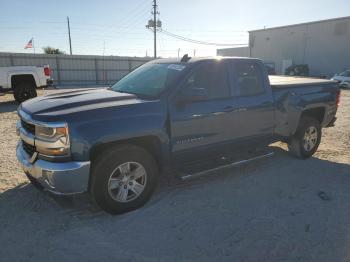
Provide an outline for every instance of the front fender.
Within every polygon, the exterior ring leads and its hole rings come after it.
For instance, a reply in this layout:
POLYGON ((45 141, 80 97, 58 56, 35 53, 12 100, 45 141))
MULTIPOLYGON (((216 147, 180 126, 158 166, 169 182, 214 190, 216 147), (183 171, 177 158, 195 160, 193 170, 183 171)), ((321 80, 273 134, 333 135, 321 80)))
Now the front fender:
POLYGON ((162 151, 168 151, 169 141, 169 137, 166 130, 165 123, 165 117, 160 114, 151 114, 149 115, 138 115, 131 117, 107 119, 96 119, 92 121, 81 123, 74 125, 70 128, 72 157, 77 161, 84 159, 87 161, 90 157, 90 150, 96 146, 136 138, 147 136, 154 136, 158 138, 161 145, 162 151))

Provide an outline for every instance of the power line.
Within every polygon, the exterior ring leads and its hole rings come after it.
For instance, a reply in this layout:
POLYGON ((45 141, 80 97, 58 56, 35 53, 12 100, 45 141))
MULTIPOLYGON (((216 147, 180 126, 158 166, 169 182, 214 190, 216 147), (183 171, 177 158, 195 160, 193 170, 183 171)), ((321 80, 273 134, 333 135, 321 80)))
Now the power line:
POLYGON ((249 44, 247 43, 231 43, 233 44, 219 43, 209 42, 197 40, 192 39, 169 32, 163 29, 160 29, 159 32, 164 34, 170 37, 175 38, 180 40, 197 44, 207 45, 220 46, 244 46, 249 44))
MULTIPOLYGON (((216 33, 214 32, 231 33, 247 33, 248 35, 248 31, 244 30, 220 30, 216 29, 216 30, 203 29, 199 29, 187 28, 188 29, 180 28, 173 28, 169 27, 167 28, 172 30, 170 31, 183 31, 194 32, 192 31, 201 32, 211 32, 216 33)), ((207 25, 203 25, 204 28, 207 25)))
MULTIPOLYGON (((140 30, 144 28, 143 27, 141 21, 145 21, 143 20, 147 17, 148 11, 146 7, 148 6, 149 2, 143 1, 139 4, 137 9, 135 9, 133 14, 128 16, 134 18, 134 19, 125 20, 124 23, 121 24, 123 28, 134 30, 137 29, 134 27, 138 27, 135 25, 139 25, 140 26, 140 30)), ((118 27, 119 29, 119 24, 118 27)))
MULTIPOLYGON (((90 29, 86 28, 82 29, 77 28, 74 22, 74 26, 75 27, 71 28, 71 33, 76 36, 83 37, 88 36, 113 38, 114 40, 117 36, 119 37, 131 39, 148 39, 149 34, 148 36, 147 32, 141 32, 119 31, 118 29, 108 28, 108 31, 103 31, 95 29, 90 29), (140 35, 142 37, 136 37, 140 35)), ((61 27, 53 31, 48 31, 40 34, 45 35, 52 35, 56 36, 61 35, 67 35, 66 27, 61 27)), ((22 29, 24 30, 11 32, 11 39, 14 36, 19 36, 23 37, 23 31, 27 30, 27 28, 22 27, 17 29, 22 29)), ((226 33, 226 38, 222 38, 221 36, 217 36, 208 34, 206 37, 217 38, 220 38, 220 41, 229 41, 226 33)), ((238 39, 247 39, 247 37, 241 37, 233 36, 233 38, 238 39)), ((196 34, 197 38, 202 36, 206 36, 200 34, 196 34)), ((167 41, 180 41, 177 39, 172 40, 167 41)), ((9 40, 8 36, 6 41, 9 40)), ((1 27, 0 30, 1 32, 1 27)))

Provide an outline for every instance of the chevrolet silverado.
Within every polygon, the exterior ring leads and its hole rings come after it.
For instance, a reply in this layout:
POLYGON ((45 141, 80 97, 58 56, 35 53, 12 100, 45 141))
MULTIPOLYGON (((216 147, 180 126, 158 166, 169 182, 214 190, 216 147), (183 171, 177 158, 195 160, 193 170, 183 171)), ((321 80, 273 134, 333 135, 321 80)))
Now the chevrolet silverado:
POLYGON ((20 119, 16 125, 20 139, 17 148, 17 157, 30 181, 55 194, 65 195, 89 192, 95 202, 104 210, 114 214, 126 212, 138 208, 147 202, 155 188, 158 179, 165 167, 171 167, 182 179, 219 170, 269 154, 262 153, 271 142, 280 141, 287 143, 291 154, 301 159, 310 158, 320 145, 322 129, 334 125, 340 94, 337 82, 322 79, 276 76, 268 76, 262 60, 250 58, 192 58, 185 56, 181 59, 161 59, 148 62, 127 75, 111 87, 104 89, 84 89, 34 98, 21 104, 18 109, 20 119))

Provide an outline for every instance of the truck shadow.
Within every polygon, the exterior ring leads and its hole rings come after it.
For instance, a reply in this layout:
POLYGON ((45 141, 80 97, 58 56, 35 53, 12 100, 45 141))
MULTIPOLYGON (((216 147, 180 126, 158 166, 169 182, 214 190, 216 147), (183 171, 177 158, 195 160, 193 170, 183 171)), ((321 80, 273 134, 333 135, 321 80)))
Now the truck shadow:
POLYGON ((15 112, 17 109, 19 105, 16 101, 7 101, 3 102, 0 102, 0 114, 3 113, 15 112))
MULTIPOLYGON (((250 178, 255 175, 261 176, 261 174, 265 175, 269 170, 273 169, 277 162, 279 167, 283 166, 287 167, 288 165, 292 167, 299 165, 306 167, 304 171, 305 175, 310 175, 310 171, 314 171, 318 174, 313 176, 314 178, 323 176, 325 172, 330 175, 334 183, 342 183, 343 181, 350 184, 350 165, 346 164, 338 163, 320 159, 313 157, 307 160, 300 160, 292 158, 286 151, 279 147, 271 146, 270 148, 276 154, 272 158, 264 159, 249 163, 239 167, 234 167, 230 169, 213 175, 200 177, 195 179, 184 182, 179 180, 174 173, 168 173, 162 174, 157 188, 153 196, 149 202, 144 208, 150 207, 164 201, 164 196, 169 196, 172 194, 180 194, 183 190, 187 191, 193 188, 197 189, 207 184, 216 183, 216 184, 225 183, 229 180, 230 182, 235 183, 246 176, 250 178)), ((55 208, 66 209, 77 209, 80 213, 83 209, 87 212, 104 212, 93 206, 87 193, 74 196, 56 196, 40 190, 36 188, 28 182, 15 187, 0 194, 0 204, 14 201, 15 206, 23 204, 23 198, 27 199, 34 198, 40 202, 47 201, 55 204, 55 208)), ((289 172, 281 174, 274 174, 270 176, 278 176, 295 175, 292 170, 288 170, 289 172)), ((283 189, 283 183, 280 188, 283 189)))
MULTIPOLYGON (((129 213, 117 216, 112 216, 101 211, 93 206, 85 195, 68 199, 54 198, 38 190, 29 184, 23 184, 6 191, 0 195, 0 223, 6 225, 7 232, 16 231, 23 243, 12 247, 17 250, 35 248, 36 243, 32 244, 28 241, 23 240, 24 234, 39 234, 43 241, 55 239, 55 245, 63 245, 72 230, 84 238, 79 241, 94 243, 96 238, 106 243, 110 240, 112 246, 116 246, 118 236, 124 233, 123 240, 146 248, 140 248, 136 253, 142 257, 152 257, 153 251, 160 246, 172 246, 159 253, 165 257, 174 255, 178 252, 191 255, 198 245, 206 249, 208 253, 224 249, 227 254, 236 258, 252 258, 272 261, 276 254, 265 251, 272 250, 283 257, 288 255, 291 247, 298 254, 298 260, 307 261, 311 258, 321 258, 325 261, 343 261, 348 248, 348 231, 344 230, 348 222, 350 206, 350 165, 319 159, 315 157, 305 160, 298 160, 290 157, 287 152, 278 147, 270 147, 275 153, 274 157, 229 170, 215 176, 204 177, 188 182, 180 182, 169 174, 163 177, 153 198, 142 208, 129 213), (174 238, 181 238, 174 247, 174 238), (322 238, 326 234, 331 244, 322 238), (126 235, 126 228, 133 228, 126 235), (198 242, 190 240, 194 237, 198 238, 198 242), (211 230, 210 237, 205 232, 211 230)), ((126 254, 132 254, 133 249, 119 242, 126 254)), ((94 256, 93 248, 85 253, 94 256)))

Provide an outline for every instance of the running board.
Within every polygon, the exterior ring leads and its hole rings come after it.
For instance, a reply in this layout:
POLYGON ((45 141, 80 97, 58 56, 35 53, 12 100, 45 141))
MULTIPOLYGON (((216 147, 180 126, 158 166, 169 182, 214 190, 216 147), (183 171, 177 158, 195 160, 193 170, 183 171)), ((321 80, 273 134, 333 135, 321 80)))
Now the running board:
POLYGON ((201 176, 208 175, 212 174, 218 171, 223 171, 221 170, 227 169, 238 166, 257 160, 273 156, 274 154, 274 152, 270 152, 268 153, 256 156, 251 158, 225 164, 217 167, 206 170, 205 170, 191 174, 183 174, 179 176, 180 180, 184 181, 196 178, 201 176))

